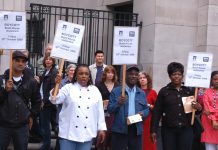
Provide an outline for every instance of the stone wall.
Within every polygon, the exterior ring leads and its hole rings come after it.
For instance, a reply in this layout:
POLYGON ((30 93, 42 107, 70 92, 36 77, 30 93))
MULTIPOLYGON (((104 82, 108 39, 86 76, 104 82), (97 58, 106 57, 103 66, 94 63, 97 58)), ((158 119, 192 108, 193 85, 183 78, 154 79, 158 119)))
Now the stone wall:
MULTIPOLYGON (((25 11, 25 0, 0 0, 0 10, 18 11, 25 11)), ((3 74, 6 69, 9 68, 9 62, 10 56, 9 58, 10 53, 9 50, 3 50, 3 53, 0 54, 0 74, 3 74)))

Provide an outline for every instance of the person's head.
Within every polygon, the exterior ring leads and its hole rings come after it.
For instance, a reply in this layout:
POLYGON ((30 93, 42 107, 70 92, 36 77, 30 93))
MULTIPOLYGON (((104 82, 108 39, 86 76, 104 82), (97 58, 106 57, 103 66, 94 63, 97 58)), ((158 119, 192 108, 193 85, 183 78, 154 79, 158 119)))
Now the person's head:
POLYGON ((151 75, 149 75, 145 72, 143 71, 139 73, 139 86, 142 87, 147 87, 147 88, 149 91, 152 87, 152 80, 150 76, 151 75))
POLYGON ((43 66, 48 69, 50 69, 54 67, 55 67, 55 58, 50 57, 50 55, 45 55, 44 59, 43 60, 43 66))
POLYGON ((27 49, 21 52, 25 55, 26 55, 27 59, 29 56, 29 51, 27 49))
POLYGON ((74 76, 72 82, 73 83, 74 83, 78 82, 81 86, 86 87, 93 84, 90 69, 89 71, 89 66, 85 64, 81 64, 77 66, 75 70, 74 76))
POLYGON ((211 74, 211 86, 216 89, 218 89, 218 71, 213 71, 211 74))
POLYGON ((12 69, 17 72, 21 72, 25 69, 27 60, 28 60, 28 56, 27 58, 26 55, 25 55, 20 51, 14 51, 12 55, 12 69))
POLYGON ((168 65, 167 70, 168 74, 170 79, 173 84, 177 86, 181 86, 183 78, 184 68, 184 66, 180 63, 176 62, 172 62, 168 65))
POLYGON ((126 83, 130 88, 136 85, 138 80, 139 68, 137 65, 127 65, 126 70, 126 83))
POLYGON ((51 51, 53 47, 54 46, 50 43, 48 43, 45 50, 45 55, 50 55, 51 51))
POLYGON ((104 62, 104 52, 100 50, 97 50, 95 53, 95 61, 97 65, 102 65, 104 62))
POLYGON ((102 77, 102 82, 105 82, 106 80, 110 80, 115 83, 115 81, 116 83, 118 79, 116 71, 114 67, 110 65, 111 66, 107 66, 104 70, 102 77))
POLYGON ((72 79, 73 78, 76 67, 77 66, 73 64, 69 64, 66 69, 66 73, 68 77, 72 79))

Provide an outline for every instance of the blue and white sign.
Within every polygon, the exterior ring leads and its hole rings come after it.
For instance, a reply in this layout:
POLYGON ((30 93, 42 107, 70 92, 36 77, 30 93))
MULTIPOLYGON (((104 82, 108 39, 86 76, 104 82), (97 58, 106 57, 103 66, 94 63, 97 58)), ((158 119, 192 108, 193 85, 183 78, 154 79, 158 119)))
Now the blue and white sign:
POLYGON ((114 31, 113 50, 113 63, 114 65, 131 64, 137 64, 138 58, 138 53, 139 35, 139 28, 137 27, 125 27, 118 26, 114 27, 114 31))
POLYGON ((212 53, 200 52, 190 52, 188 58, 188 63, 186 75, 185 82, 185 86, 196 87, 198 87, 209 88, 210 84, 211 72, 212 67, 213 55, 212 53))
POLYGON ((26 12, 2 11, 0 11, 0 49, 26 49, 26 12))
POLYGON ((53 57, 62 58, 68 61, 72 62, 77 63, 78 57, 80 52, 82 40, 84 33, 85 27, 82 25, 72 23, 59 20, 58 23, 54 40, 53 44, 53 48, 51 52, 51 56, 53 57))

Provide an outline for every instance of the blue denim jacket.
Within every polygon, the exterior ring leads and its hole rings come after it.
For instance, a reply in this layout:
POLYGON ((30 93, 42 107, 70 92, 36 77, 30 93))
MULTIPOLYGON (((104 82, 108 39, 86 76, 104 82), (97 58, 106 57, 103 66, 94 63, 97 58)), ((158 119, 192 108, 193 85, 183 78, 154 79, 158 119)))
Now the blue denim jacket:
MULTIPOLYGON (((127 118, 128 116, 128 98, 124 105, 119 105, 118 102, 119 98, 121 95, 122 91, 122 87, 120 86, 114 89, 113 89, 110 95, 109 103, 108 108, 108 112, 112 114, 113 112, 114 116, 114 120, 113 122, 111 131, 114 132, 125 134, 128 134, 127 118)), ((142 112, 143 114, 143 119, 147 116, 149 115, 149 107, 147 106, 147 102, 145 93, 140 88, 136 87, 135 102, 135 109, 136 115, 138 112, 142 112)), ((143 133, 143 122, 138 122, 137 124, 136 122, 137 131, 137 135, 142 135, 143 133)), ((128 93, 126 91, 125 93, 127 96, 128 97, 128 93)))

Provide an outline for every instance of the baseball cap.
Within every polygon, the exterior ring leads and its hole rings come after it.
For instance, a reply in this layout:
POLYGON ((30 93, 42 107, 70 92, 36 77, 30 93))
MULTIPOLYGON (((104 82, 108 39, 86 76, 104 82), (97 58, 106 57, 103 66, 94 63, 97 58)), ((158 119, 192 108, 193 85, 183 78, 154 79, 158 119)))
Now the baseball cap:
POLYGON ((25 59, 27 62, 28 59, 26 55, 24 54, 22 53, 24 52, 18 51, 14 51, 12 55, 12 59, 21 58, 25 59))
POLYGON ((132 70, 133 69, 139 71, 140 71, 140 67, 137 65, 127 65, 126 67, 126 71, 132 70))

